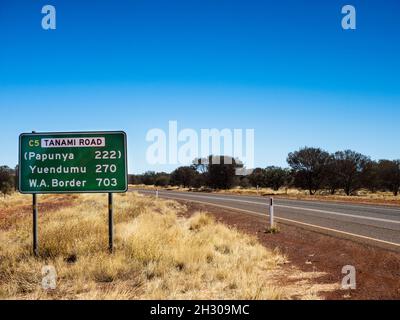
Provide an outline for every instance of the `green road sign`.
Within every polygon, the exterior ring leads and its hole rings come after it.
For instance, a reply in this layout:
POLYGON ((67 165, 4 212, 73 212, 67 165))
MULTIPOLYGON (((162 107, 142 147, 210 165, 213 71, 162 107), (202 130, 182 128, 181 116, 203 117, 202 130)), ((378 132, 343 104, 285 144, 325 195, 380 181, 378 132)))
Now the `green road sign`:
POLYGON ((127 155, 126 136, 125 132, 72 132, 70 133, 25 133, 20 135, 19 146, 19 188, 21 193, 33 194, 38 193, 93 193, 126 192, 128 187, 127 178, 127 155))

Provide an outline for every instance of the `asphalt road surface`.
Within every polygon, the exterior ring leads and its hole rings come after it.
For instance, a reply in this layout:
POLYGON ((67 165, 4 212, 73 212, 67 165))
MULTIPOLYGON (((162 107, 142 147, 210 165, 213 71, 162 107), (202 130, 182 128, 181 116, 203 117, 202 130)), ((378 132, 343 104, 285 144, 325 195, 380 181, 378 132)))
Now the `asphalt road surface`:
MULTIPOLYGON (((400 208, 386 206, 314 201, 274 198, 274 214, 277 222, 292 224, 317 231, 382 246, 391 249, 400 250, 400 208)), ((269 197, 234 195, 225 195, 208 193, 167 191, 162 190, 158 192, 160 198, 164 198, 197 202, 227 209, 238 210, 244 214, 262 216, 266 216, 266 225, 268 224, 269 208, 269 197)), ((130 189, 148 195, 155 195, 155 191, 130 189)))

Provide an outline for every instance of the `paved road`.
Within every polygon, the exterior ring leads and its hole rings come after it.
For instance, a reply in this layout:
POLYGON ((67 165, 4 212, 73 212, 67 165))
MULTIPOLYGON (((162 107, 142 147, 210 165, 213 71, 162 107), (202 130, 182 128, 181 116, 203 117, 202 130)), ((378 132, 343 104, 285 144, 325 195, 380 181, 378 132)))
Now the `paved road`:
MULTIPOLYGON (((396 207, 341 203, 285 199, 278 199, 276 198, 274 202, 275 206, 275 216, 277 221, 285 223, 296 224, 323 232, 337 235, 400 250, 400 208, 396 207)), ((205 203, 215 206, 239 210, 244 214, 265 216, 267 223, 268 209, 268 198, 264 197, 235 195, 227 195, 193 192, 159 191, 159 196, 163 198, 167 198, 205 203)), ((148 195, 155 195, 155 191, 145 190, 135 190, 148 195)))

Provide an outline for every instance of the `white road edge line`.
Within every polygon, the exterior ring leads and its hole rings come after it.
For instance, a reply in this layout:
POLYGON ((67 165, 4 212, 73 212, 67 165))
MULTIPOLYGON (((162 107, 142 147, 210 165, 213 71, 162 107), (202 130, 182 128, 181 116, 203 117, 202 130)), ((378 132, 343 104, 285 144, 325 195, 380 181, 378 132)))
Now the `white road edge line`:
MULTIPOLYGON (((360 238, 377 242, 398 247, 400 248, 400 244, 387 241, 369 237, 361 235, 324 227, 319 226, 285 218, 275 217, 276 220, 288 221, 293 223, 311 227, 319 229, 333 232, 347 235, 360 238)), ((163 197, 175 200, 179 200, 190 201, 209 205, 239 211, 246 212, 251 214, 266 217, 270 216, 267 214, 263 214, 249 210, 231 207, 228 206, 215 204, 202 201, 195 200, 179 199, 169 196, 164 195, 163 197)))

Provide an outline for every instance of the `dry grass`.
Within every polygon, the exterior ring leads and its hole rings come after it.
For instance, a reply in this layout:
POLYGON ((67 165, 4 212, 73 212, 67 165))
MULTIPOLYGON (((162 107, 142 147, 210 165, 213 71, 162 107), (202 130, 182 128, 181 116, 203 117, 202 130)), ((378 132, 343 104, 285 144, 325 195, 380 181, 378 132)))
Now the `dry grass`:
POLYGON ((285 195, 292 196, 305 195, 305 192, 297 189, 289 188, 283 188, 278 190, 274 190, 270 188, 259 188, 258 190, 255 188, 245 188, 238 187, 227 190, 219 190, 216 192, 221 193, 231 193, 235 194, 252 195, 258 195, 262 196, 269 195, 285 195))
POLYGON ((301 190, 293 188, 282 188, 278 190, 274 190, 270 188, 259 188, 258 190, 255 188, 242 188, 238 187, 233 189, 225 190, 220 190, 216 192, 223 193, 231 193, 253 195, 269 195, 282 196, 308 198, 313 199, 311 198, 332 199, 349 199, 353 200, 358 199, 382 200, 389 201, 400 200, 400 196, 395 196, 390 192, 381 192, 381 191, 373 193, 367 190, 363 189, 358 191, 357 194, 349 196, 346 195, 343 190, 339 190, 333 195, 326 191, 322 190, 311 196, 308 191, 301 190))
POLYGON ((333 201, 377 204, 392 205, 400 206, 400 196, 395 196, 390 192, 383 192, 379 191, 373 193, 364 189, 358 191, 356 195, 347 196, 343 190, 338 190, 336 194, 332 195, 326 191, 320 191, 313 195, 310 195, 308 191, 301 190, 290 188, 291 189, 283 188, 276 191, 268 188, 261 188, 258 190, 250 188, 248 189, 236 188, 234 189, 217 191, 221 193, 230 193, 248 195, 275 196, 279 197, 292 198, 304 200, 333 201))
MULTIPOLYGON (((294 295, 298 298, 319 298, 315 290, 310 293, 310 286, 303 276, 301 280, 304 286, 280 287, 277 278, 282 275, 285 258, 278 252, 273 252, 260 245, 255 238, 241 233, 214 221, 212 217, 200 212, 188 219, 176 215, 186 208, 174 201, 157 200, 133 193, 115 195, 116 252, 111 256, 107 251, 107 199, 105 195, 57 196, 39 196, 40 202, 45 210, 41 210, 39 228, 40 257, 34 258, 31 254, 31 219, 29 208, 31 197, 16 194, 0 202, 0 299, 289 299, 294 295), (57 289, 48 291, 41 288, 41 270, 44 265, 53 265, 57 272, 57 289)), ((292 269, 292 277, 297 271, 292 269)))

